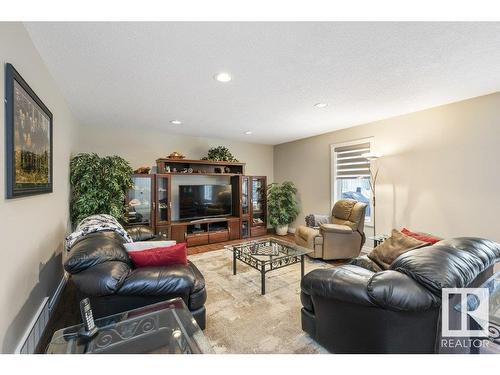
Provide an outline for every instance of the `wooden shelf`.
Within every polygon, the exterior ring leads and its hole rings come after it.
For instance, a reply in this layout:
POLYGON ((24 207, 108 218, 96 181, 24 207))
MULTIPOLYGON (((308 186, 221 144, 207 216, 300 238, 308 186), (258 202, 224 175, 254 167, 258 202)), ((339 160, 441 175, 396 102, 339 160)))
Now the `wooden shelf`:
POLYGON ((216 176, 231 176, 244 175, 245 167, 245 163, 203 160, 177 159, 159 158, 156 162, 158 173, 161 173, 175 175, 193 175, 216 176), (216 173, 215 170, 218 169, 223 172, 225 168, 229 169, 229 173, 216 173), (181 169, 187 170, 188 169, 192 169, 193 173, 180 172, 181 169), (167 170, 172 170, 174 167, 178 171, 174 172, 167 172, 167 170), (197 170, 201 171, 198 173, 193 171, 197 170))
POLYGON ((174 163, 179 164, 193 164, 210 165, 233 166, 245 166, 246 164, 247 163, 234 162, 220 161, 202 160, 180 159, 159 158, 155 161, 158 162, 165 162, 170 164, 174 163))
POLYGON ((161 174, 172 175, 195 176, 227 176, 231 177, 235 176, 239 176, 242 174, 236 173, 200 173, 194 172, 190 173, 188 172, 184 173, 180 172, 164 172, 161 174))

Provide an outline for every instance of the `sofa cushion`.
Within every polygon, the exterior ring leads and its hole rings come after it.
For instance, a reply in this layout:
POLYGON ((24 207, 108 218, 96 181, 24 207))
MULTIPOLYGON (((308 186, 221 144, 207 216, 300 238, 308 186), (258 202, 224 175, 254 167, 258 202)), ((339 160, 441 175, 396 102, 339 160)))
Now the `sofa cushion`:
POLYGON ((428 245, 427 243, 405 235, 395 229, 393 229, 390 237, 381 244, 373 249, 368 255, 368 258, 375 262, 383 269, 388 269, 394 261, 397 258, 402 254, 415 249, 428 245))
POLYGON ((118 234, 114 232, 97 232, 86 236, 74 244, 64 265, 65 270, 70 273, 74 274, 95 266, 99 264, 111 261, 115 261, 122 262, 130 268, 131 264, 129 257, 123 245, 123 238, 118 234))
POLYGON ((500 245, 492 241, 478 238, 469 238, 465 237, 440 241, 435 245, 422 249, 418 249, 402 255, 391 265, 391 269, 405 274, 414 279, 436 295, 440 297, 442 288, 458 288, 467 286, 483 271, 500 260, 500 245))

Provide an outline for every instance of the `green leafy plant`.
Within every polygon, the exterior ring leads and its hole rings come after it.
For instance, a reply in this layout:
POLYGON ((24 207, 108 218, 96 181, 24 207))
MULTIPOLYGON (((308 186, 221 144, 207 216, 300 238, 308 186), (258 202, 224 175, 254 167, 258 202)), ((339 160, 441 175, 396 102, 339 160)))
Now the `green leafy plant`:
POLYGON ((267 197, 268 205, 269 221, 274 227, 279 226, 287 225, 293 222, 299 213, 298 203, 296 197, 297 190, 292 182, 286 181, 281 184, 275 183, 269 184, 267 188, 267 197))
POLYGON ((131 178, 133 171, 128 162, 119 156, 112 156, 100 157, 94 153, 80 153, 72 158, 70 164, 70 181, 72 189, 70 208, 71 220, 74 226, 85 217, 96 214, 109 214, 119 220, 124 221, 126 210, 125 201, 127 190, 132 187, 133 183, 131 178))
POLYGON ((207 157, 202 158, 202 160, 221 161, 234 162, 238 162, 238 161, 232 154, 227 147, 223 146, 220 146, 209 149, 207 157))

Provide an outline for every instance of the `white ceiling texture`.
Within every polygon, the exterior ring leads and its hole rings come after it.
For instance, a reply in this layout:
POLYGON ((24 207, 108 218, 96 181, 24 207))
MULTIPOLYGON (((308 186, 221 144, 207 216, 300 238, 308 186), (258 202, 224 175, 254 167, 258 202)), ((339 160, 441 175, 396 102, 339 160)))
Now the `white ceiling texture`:
POLYGON ((38 50, 67 100, 73 113, 82 125, 107 126, 147 131, 152 128, 168 129, 171 133, 231 139, 268 144, 277 144, 490 93, 500 91, 500 23, 341 23, 337 22, 321 23, 216 23, 212 22, 188 23, 56 23, 25 23, 38 50), (220 71, 229 72, 233 79, 227 83, 219 83, 212 77, 220 71), (328 103, 326 108, 315 108, 315 103, 328 103), (183 124, 173 125, 170 120, 180 120, 183 124))

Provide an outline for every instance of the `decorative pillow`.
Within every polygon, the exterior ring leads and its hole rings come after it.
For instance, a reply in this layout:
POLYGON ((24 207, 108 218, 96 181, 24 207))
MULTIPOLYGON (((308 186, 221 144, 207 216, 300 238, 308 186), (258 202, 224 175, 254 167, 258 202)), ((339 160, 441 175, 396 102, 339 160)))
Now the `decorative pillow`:
POLYGON ((426 242, 432 244, 434 244, 442 240, 442 239, 433 236, 428 234, 423 233, 413 232, 406 228, 401 229, 401 233, 414 238, 418 240, 426 242))
POLYGON ((152 248, 136 251, 132 251, 128 253, 133 262, 136 267, 145 267, 164 266, 178 264, 187 265, 187 252, 186 243, 181 243, 175 245, 152 248))
POLYGON ((176 241, 172 240, 167 240, 169 241, 143 241, 128 243, 123 244, 123 245, 127 251, 128 252, 138 251, 155 248, 172 246, 176 244, 176 241))
POLYGON ((376 247, 368 254, 368 258, 379 265, 383 269, 389 269, 392 263, 402 254, 421 247, 429 245, 429 243, 415 239, 415 238, 404 235, 400 231, 393 229, 390 237, 387 239, 380 245, 376 247))

